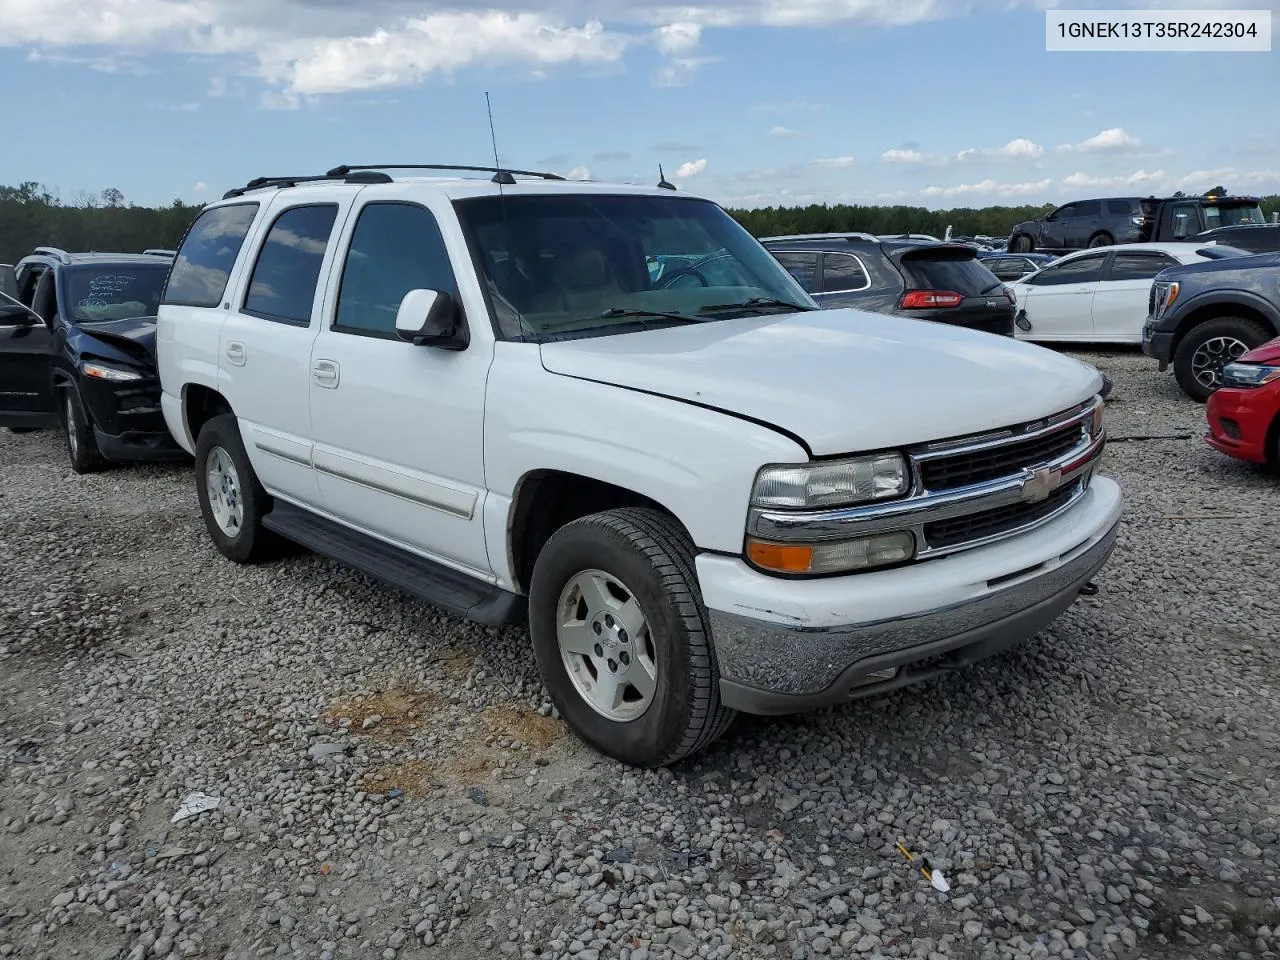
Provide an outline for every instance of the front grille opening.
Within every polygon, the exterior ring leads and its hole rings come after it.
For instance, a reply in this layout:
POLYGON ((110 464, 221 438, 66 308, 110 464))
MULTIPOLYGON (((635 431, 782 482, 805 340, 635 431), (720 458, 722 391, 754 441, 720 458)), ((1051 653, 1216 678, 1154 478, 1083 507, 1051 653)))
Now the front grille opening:
POLYGON ((1048 434, 980 451, 961 454, 923 462, 919 467, 923 484, 927 491, 943 491, 985 482, 1017 474, 1026 468, 1052 461, 1066 454, 1082 442, 1083 434, 1082 427, 1077 423, 1048 434))
POLYGON ((930 549, 943 549, 1002 534, 1036 522, 1050 515, 1070 501, 1081 488, 1081 481, 1077 480, 1060 488, 1038 503, 1019 503, 961 517, 929 523, 923 527, 926 543, 930 549))

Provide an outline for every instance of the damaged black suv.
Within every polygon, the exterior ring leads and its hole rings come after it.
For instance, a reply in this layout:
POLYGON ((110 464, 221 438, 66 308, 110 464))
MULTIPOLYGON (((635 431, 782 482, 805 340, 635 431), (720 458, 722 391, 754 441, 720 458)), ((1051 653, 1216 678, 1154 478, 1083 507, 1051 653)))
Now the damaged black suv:
POLYGON ((41 246, 14 266, 0 264, 0 425, 16 431, 62 428, 72 469, 79 474, 95 471, 113 461, 178 459, 186 456, 170 436, 160 409, 160 387, 154 363, 155 315, 172 261, 172 252, 156 250, 138 254, 70 254, 55 248, 41 246))

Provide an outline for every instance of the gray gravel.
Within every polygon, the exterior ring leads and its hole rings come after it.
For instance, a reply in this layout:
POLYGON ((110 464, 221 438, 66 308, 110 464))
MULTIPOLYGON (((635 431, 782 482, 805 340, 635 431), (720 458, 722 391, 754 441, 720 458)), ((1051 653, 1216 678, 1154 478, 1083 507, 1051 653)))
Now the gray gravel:
POLYGON ((0 958, 235 957, 485 958, 1134 957, 1280 957, 1280 768, 1277 763, 1280 487, 1274 478, 1216 455, 1199 440, 1203 413, 1139 355, 1114 351, 1087 355, 1117 379, 1109 420, 1115 436, 1191 434, 1191 438, 1114 443, 1106 464, 1129 496, 1124 533, 1096 596, 1085 598, 1039 639, 989 663, 882 698, 803 718, 740 721, 723 743, 674 771, 632 772, 583 749, 550 713, 523 635, 464 625, 305 553, 256 570, 217 557, 200 524, 187 467, 129 467, 78 479, 53 435, 0 436, 0 958), (952 891, 937 893, 894 848, 899 840, 945 873, 952 891), (218 809, 174 825, 169 818, 193 790, 221 798, 218 809))

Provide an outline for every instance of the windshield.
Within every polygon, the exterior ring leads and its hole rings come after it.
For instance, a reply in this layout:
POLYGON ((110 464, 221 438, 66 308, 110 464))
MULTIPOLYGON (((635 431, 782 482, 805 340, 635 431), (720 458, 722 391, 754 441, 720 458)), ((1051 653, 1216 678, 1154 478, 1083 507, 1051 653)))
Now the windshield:
POLYGON ((455 207, 473 245, 473 252, 503 337, 539 339, 617 334, 655 325, 760 315, 789 309, 788 304, 811 310, 817 305, 763 247, 717 205, 695 198, 581 194, 577 195, 490 197, 459 201, 455 207))
POLYGON ((152 316, 156 314, 169 269, 168 261, 161 261, 156 264, 116 265, 97 267, 81 266, 64 268, 64 302, 71 315, 65 319, 74 324, 152 316))
POLYGON ((1204 209, 1205 221, 1205 228, 1210 229, 1222 226, 1231 226, 1247 224, 1264 224, 1265 220, 1260 204, 1253 202, 1244 204, 1214 204, 1206 205, 1204 209))

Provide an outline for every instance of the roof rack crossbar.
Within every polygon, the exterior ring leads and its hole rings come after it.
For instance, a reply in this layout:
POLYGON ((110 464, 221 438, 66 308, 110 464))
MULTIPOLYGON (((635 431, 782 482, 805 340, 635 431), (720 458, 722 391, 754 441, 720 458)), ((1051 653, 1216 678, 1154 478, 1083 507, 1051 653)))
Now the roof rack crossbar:
POLYGON ((34 254, 49 256, 56 258, 62 263, 66 264, 71 263, 71 257, 67 252, 59 248, 48 246, 36 246, 33 251, 34 254))
POLYGON ((230 189, 223 196, 223 200, 241 196, 248 192, 272 187, 283 188, 295 186, 299 184, 343 180, 349 183, 386 183, 391 182, 390 176, 370 171, 362 173, 355 173, 351 175, 326 173, 321 175, 312 175, 281 177, 260 177, 252 179, 243 187, 230 189))
POLYGON ((347 165, 343 164, 328 171, 328 176, 339 177, 357 171, 420 170, 460 171, 494 173, 496 178, 503 175, 526 176, 549 180, 565 180, 563 176, 553 173, 524 170, 502 167, 452 164, 389 164, 347 165))

